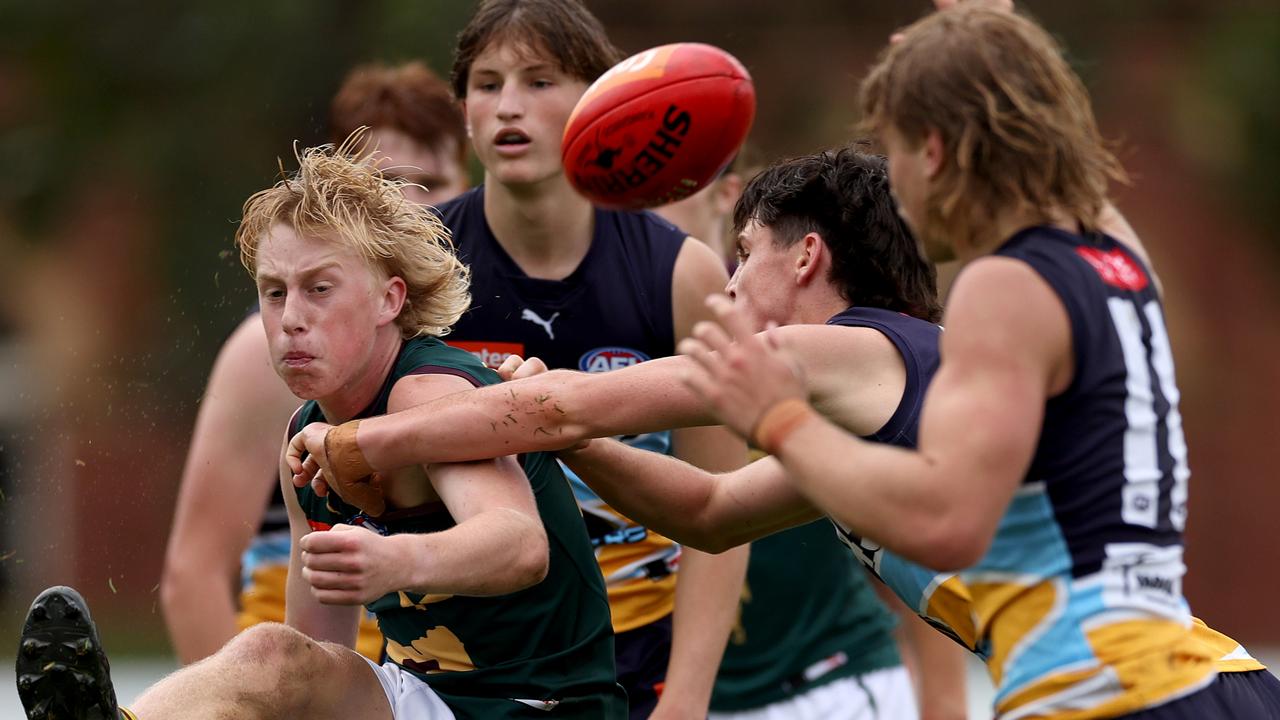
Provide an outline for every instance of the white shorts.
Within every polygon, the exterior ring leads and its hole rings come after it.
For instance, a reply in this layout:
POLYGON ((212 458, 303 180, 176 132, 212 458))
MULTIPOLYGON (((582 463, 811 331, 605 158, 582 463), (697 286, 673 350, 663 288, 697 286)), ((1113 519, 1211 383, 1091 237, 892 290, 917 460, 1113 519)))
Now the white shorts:
POLYGON ((452 720, 456 717, 451 710, 429 685, 414 675, 393 662, 389 661, 381 665, 364 658, 373 670, 383 688, 395 720, 452 720))
POLYGON ((905 667, 897 666, 857 676, 848 677, 827 683, 777 703, 745 711, 708 713, 708 720, 917 720, 918 714, 914 688, 905 667))

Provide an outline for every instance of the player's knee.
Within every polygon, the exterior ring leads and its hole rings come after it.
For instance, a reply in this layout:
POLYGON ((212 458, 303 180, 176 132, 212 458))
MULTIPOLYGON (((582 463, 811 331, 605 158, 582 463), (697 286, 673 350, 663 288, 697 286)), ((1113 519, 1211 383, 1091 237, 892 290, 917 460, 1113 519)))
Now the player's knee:
POLYGON ((299 631, 279 623, 261 623, 248 628, 231 640, 223 650, 227 661, 238 663, 245 667, 253 668, 262 677, 269 677, 273 674, 289 674, 295 676, 323 665, 320 659, 326 654, 322 645, 299 631))

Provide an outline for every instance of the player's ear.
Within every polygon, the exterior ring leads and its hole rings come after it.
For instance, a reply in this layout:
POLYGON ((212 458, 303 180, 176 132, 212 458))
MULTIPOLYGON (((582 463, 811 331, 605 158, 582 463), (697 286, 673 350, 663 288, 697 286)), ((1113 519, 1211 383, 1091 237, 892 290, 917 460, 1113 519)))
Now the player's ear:
POLYGON ((810 231, 796 245, 798 251, 795 256, 795 277, 798 285, 806 285, 817 277, 818 270, 822 263, 822 257, 827 251, 825 243, 819 234, 810 231))
POLYGON ((924 139, 924 167, 926 178, 932 180, 940 173, 946 161, 944 144, 939 131, 931 128, 927 132, 924 139))
POLYGON ((466 99, 459 101, 459 106, 463 116, 466 136, 469 140, 473 139, 472 125, 469 114, 466 99))
POLYGON ((407 288, 403 279, 397 276, 393 276, 384 281, 382 300, 382 305, 379 312, 378 319, 379 326, 392 322, 398 317, 404 305, 407 293, 407 288))

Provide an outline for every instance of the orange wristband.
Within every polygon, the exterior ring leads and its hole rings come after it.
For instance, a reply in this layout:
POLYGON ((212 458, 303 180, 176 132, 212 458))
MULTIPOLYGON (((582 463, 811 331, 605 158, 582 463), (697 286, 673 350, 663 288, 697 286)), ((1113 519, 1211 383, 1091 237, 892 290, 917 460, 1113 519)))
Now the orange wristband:
POLYGON ((752 432, 752 439, 755 445, 769 454, 774 454, 787 437, 815 413, 805 400, 798 398, 789 398, 775 404, 763 413, 752 432))
POLYGON ((364 478, 372 474, 374 470, 365 458, 358 444, 356 437, 360 420, 353 420, 331 428, 326 434, 324 440, 324 451, 330 467, 335 476, 334 480, 339 482, 343 480, 352 481, 364 478))

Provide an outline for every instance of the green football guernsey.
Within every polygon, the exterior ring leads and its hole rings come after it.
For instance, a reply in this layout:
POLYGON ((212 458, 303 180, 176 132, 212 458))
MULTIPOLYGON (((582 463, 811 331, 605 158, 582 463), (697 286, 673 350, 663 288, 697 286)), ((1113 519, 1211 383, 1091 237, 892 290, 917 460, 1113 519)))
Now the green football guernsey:
MULTIPOLYGON (((386 595, 368 605, 387 640, 387 657, 429 684, 460 718, 625 718, 626 697, 616 682, 612 633, 604 583, 570 487, 551 456, 539 453, 521 456, 521 464, 530 481, 549 543, 550 559, 547 579, 533 587, 497 597, 473 597, 399 592, 386 595)), ((331 493, 322 499, 307 486, 297 490, 297 497, 313 529, 322 531, 338 523, 362 525, 381 534, 438 532, 455 524, 442 503, 406 510, 395 510, 373 519, 331 493)), ((356 417, 385 414, 390 391, 398 380, 411 374, 440 373, 462 377, 477 386, 498 383, 499 377, 467 352, 451 348, 432 336, 405 340, 395 364, 374 402, 356 417)), ((294 430, 324 419, 316 402, 306 402, 295 421, 294 430)))
POLYGON ((711 709, 724 712, 742 711, 769 705, 837 679, 862 674, 901 664, 892 631, 896 620, 875 595, 868 576, 839 541, 829 521, 822 519, 753 542, 739 622, 733 630, 715 683, 711 709))

